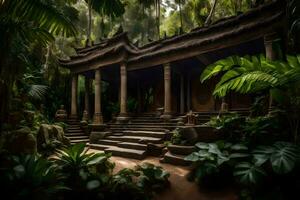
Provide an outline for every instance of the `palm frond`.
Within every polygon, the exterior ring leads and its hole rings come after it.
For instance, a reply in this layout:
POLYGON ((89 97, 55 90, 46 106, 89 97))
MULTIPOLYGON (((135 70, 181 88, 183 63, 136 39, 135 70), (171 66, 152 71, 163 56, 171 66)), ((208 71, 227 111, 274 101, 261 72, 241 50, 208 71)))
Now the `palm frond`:
POLYGON ((49 86, 41 85, 37 85, 33 84, 35 85, 30 85, 27 92, 28 97, 29 97, 36 100, 41 100, 45 97, 48 87, 49 86))

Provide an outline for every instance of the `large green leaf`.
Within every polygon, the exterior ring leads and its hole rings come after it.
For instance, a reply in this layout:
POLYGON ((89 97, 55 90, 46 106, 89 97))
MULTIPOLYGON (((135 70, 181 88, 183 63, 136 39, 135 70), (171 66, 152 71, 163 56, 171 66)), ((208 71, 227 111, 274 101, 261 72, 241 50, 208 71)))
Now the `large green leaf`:
POLYGON ((259 166, 269 160, 271 163, 273 169, 275 173, 282 174, 287 173, 291 171, 295 166, 296 161, 299 159, 299 150, 297 146, 287 142, 278 142, 271 146, 261 146, 257 148, 257 149, 253 151, 254 159, 256 165, 259 166))
POLYGON ((259 183, 264 176, 266 176, 266 174, 263 169, 259 167, 246 162, 244 162, 237 165, 234 170, 234 175, 238 180, 240 183, 245 184, 255 184, 259 183))

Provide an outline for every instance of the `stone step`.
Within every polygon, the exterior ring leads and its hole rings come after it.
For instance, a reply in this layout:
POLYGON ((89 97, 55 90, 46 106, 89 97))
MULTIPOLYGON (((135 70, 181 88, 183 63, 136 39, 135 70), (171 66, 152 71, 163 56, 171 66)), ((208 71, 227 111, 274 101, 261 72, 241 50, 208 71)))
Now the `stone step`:
MULTIPOLYGON (((129 128, 133 129, 138 128, 166 128, 164 129, 169 128, 167 129, 171 128, 175 128, 178 126, 176 125, 162 125, 158 124, 148 125, 144 125, 140 124, 142 125, 131 124, 127 124, 126 127, 129 128)), ((109 126, 113 128, 125 127, 124 125, 113 124, 111 125, 109 126)))
POLYGON ((161 138, 161 139, 165 138, 166 134, 165 132, 161 132, 149 131, 140 131, 128 130, 124 130, 123 132, 125 136, 144 136, 148 137, 161 138))
POLYGON ((125 142, 121 142, 116 145, 119 147, 129 149, 144 150, 146 151, 147 149, 147 145, 143 144, 135 143, 125 142))
POLYGON ((82 132, 78 133, 65 133, 64 135, 68 137, 69 136, 77 136, 86 135, 82 132))
POLYGON ((84 132, 80 129, 75 129, 71 130, 67 129, 66 132, 69 133, 77 133, 84 132))
POLYGON ((81 143, 88 143, 89 141, 89 139, 74 139, 70 141, 72 143, 70 144, 81 143))
POLYGON ((159 138, 148 137, 144 137, 128 136, 110 136, 106 137, 106 139, 118 141, 127 142, 139 143, 144 144, 149 143, 153 143, 157 144, 158 143, 162 143, 163 141, 163 140, 159 138))
POLYGON ((111 147, 106 149, 105 148, 105 153, 112 153, 113 156, 118 156, 123 157, 136 159, 141 160, 145 158, 146 156, 146 151, 140 150, 129 149, 117 147, 111 147))
MULTIPOLYGON (((172 122, 137 122, 133 123, 127 123, 125 126, 133 125, 153 125, 166 126, 171 125, 175 125, 178 123, 172 122)), ((112 123, 114 124, 108 124, 111 125, 120 125, 124 126, 124 125, 125 124, 116 124, 112 123)))
POLYGON ((164 132, 168 130, 169 129, 157 128, 140 128, 142 127, 136 128, 120 127, 111 127, 110 130, 113 131, 119 132, 120 131, 128 130, 131 131, 129 130, 138 131, 138 130, 145 131, 159 131, 164 132))
POLYGON ((116 145, 122 141, 112 140, 102 139, 98 141, 97 144, 104 145, 116 146, 118 146, 116 145))
POLYGON ((194 146, 190 146, 176 145, 171 144, 171 146, 170 144, 167 148, 172 154, 185 155, 185 156, 190 154, 195 151, 195 147, 194 146))
POLYGON ((68 126, 67 130, 68 129, 80 129, 80 126, 79 125, 75 125, 75 127, 73 124, 72 126, 68 126))
POLYGON ((166 163, 172 164, 175 165, 187 166, 191 164, 191 162, 187 161, 184 160, 185 155, 171 154, 173 153, 167 152, 164 156, 162 160, 161 161, 161 162, 166 163))
POLYGON ((88 146, 93 149, 105 151, 104 150, 109 148, 112 146, 97 144, 93 144, 87 143, 88 146))
POLYGON ((89 139, 89 137, 85 135, 80 135, 82 136, 66 136, 71 140, 84 139, 89 139))

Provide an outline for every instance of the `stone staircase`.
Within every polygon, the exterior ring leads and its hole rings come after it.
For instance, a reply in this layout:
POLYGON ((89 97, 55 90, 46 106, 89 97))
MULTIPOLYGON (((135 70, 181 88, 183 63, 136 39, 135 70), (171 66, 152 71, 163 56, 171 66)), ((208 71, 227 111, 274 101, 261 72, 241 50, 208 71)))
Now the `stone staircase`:
POLYGON ((80 122, 76 119, 69 118, 67 122, 68 126, 67 130, 66 131, 65 136, 70 140, 71 144, 80 143, 88 143, 89 141, 89 136, 84 133, 81 129, 80 126, 80 122))
POLYGON ((90 147, 94 149, 103 150, 107 153, 112 153, 112 155, 130 158, 139 159, 144 159, 149 153, 149 143, 159 146, 163 146, 164 141, 169 137, 169 131, 175 129, 177 124, 177 121, 173 119, 168 122, 166 122, 161 119, 153 114, 144 114, 137 117, 132 117, 128 123, 124 124, 120 124, 115 121, 107 124, 111 132, 107 137, 98 141, 97 144, 89 144, 90 147))

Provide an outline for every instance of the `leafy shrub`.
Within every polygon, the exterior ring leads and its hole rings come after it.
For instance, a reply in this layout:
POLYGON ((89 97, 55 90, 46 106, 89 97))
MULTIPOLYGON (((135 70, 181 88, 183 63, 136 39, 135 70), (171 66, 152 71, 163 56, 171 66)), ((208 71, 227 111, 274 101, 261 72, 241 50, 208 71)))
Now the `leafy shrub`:
MULTIPOLYGON (((92 195, 90 190, 97 188, 100 183, 99 178, 96 174, 106 175, 110 175, 114 166, 114 164, 109 161, 110 154, 100 153, 86 153, 85 148, 85 144, 82 143, 71 146, 73 147, 59 151, 58 155, 54 159, 55 163, 61 171, 66 177, 66 185, 73 190, 66 194, 68 198, 72 199, 73 198, 83 197, 92 195)), ((97 192, 95 190, 95 195, 97 192)))
MULTIPOLYGON (((235 144, 220 142, 214 143, 197 143, 196 146, 198 151, 194 152, 184 159, 194 162, 193 170, 191 171, 190 178, 198 183, 208 187, 213 186, 218 186, 213 182, 221 183, 219 182, 225 179, 227 180, 226 185, 232 178, 242 189, 244 198, 248 199, 252 196, 258 197, 267 192, 260 187, 267 183, 271 189, 278 188, 282 191, 285 187, 285 192, 281 194, 283 196, 291 193, 290 188, 295 188, 298 183, 297 183, 300 173, 297 167, 300 160, 300 152, 299 147, 294 144, 287 142, 276 142, 272 145, 255 147, 253 151, 243 144, 235 144)), ((272 194, 274 191, 269 193, 272 194)))
MULTIPOLYGON (((235 144, 227 143, 220 141, 216 143, 204 143, 200 142, 195 145, 198 151, 194 152, 186 157, 185 156, 185 160, 190 161, 194 163, 194 167, 190 178, 200 184, 204 181, 205 183, 206 178, 216 174, 228 176, 227 175, 228 168, 231 169, 238 163, 248 158, 249 156, 248 149, 245 145, 241 144, 235 144)), ((212 183, 216 180, 211 180, 212 183)))
POLYGON ((14 199, 31 199, 35 200, 44 199, 53 199, 57 193, 64 191, 69 188, 64 186, 64 176, 51 163, 45 159, 38 157, 34 155, 22 155, 18 156, 13 156, 7 157, 7 161, 1 164, 1 171, 0 186, 3 194, 10 194, 9 198, 14 199))
POLYGON ((168 179, 170 175, 169 173, 164 170, 163 169, 162 167, 153 165, 154 164, 148 163, 144 163, 141 165, 136 166, 136 171, 141 173, 140 174, 139 179, 137 185, 138 183, 138 186, 145 189, 149 191, 155 191, 159 192, 160 191, 169 185, 169 183, 168 179))

